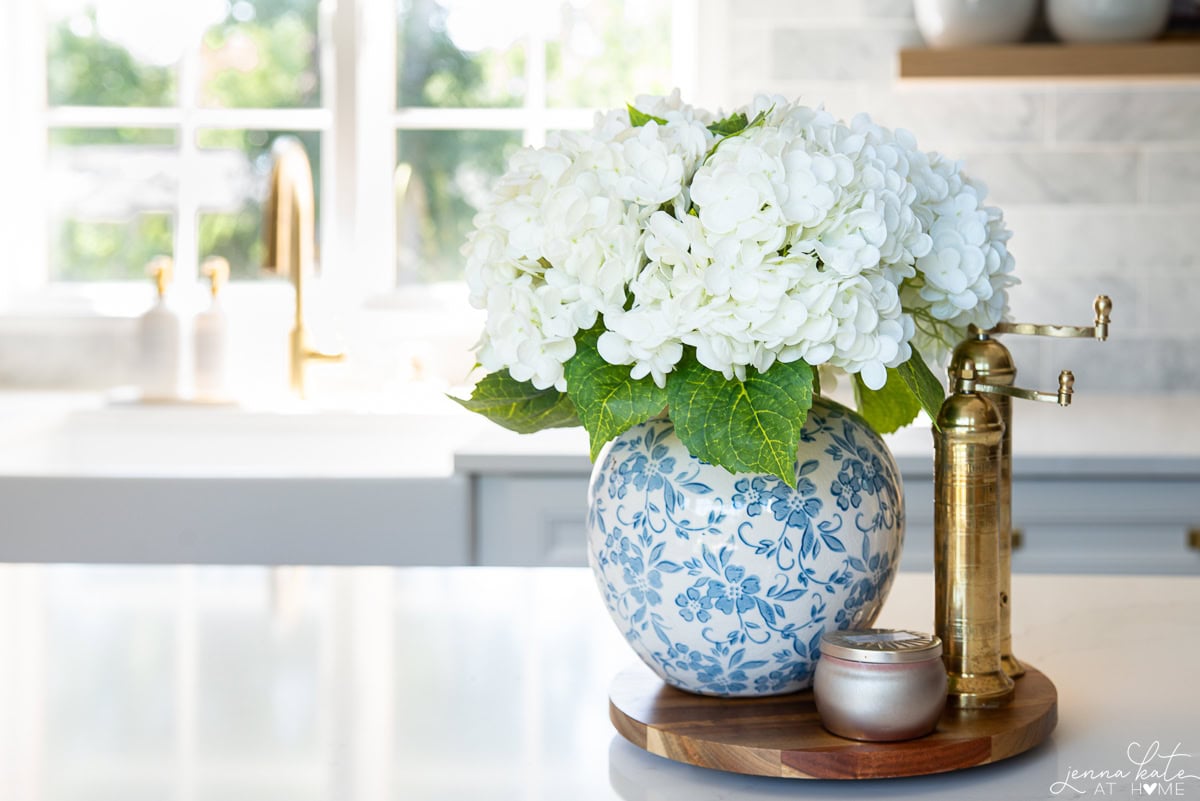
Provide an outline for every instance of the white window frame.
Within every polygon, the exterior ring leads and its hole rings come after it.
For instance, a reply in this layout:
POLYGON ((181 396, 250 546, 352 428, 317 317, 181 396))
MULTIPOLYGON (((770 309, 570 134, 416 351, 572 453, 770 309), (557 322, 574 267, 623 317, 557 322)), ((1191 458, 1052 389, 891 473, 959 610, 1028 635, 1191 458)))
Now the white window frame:
MULTIPOLYGON (((0 193, 0 251, 10 258, 0 270, 0 310, 41 291, 87 295, 117 291, 112 282, 54 282, 49 280, 44 178, 47 161, 47 130, 54 127, 125 127, 174 129, 182 162, 174 232, 175 279, 178 286, 194 285, 198 278, 198 205, 189 171, 197 153, 195 133, 202 128, 246 129, 264 128, 322 132, 322 274, 352 296, 364 299, 397 294, 393 173, 396 165, 396 137, 401 130, 506 130, 523 132, 524 145, 541 145, 549 128, 587 128, 596 110, 548 108, 545 101, 546 72, 544 39, 532 32, 526 62, 527 99, 524 107, 507 109, 397 108, 395 92, 397 0, 320 0, 318 33, 322 41, 320 69, 323 107, 313 109, 215 109, 197 107, 199 36, 186 50, 178 72, 178 106, 149 109, 49 106, 46 94, 46 22, 41 2, 0 3, 0 71, 22 79, 0 84, 0 110, 12 110, 0 128, 0 174, 12 177, 11 188, 0 193)), ((672 0, 672 78, 688 97, 705 102, 694 94, 709 71, 699 57, 700 19, 708 0, 672 0)))
POLYGON ((37 1, 5 4, 0 16, 0 69, 23 79, 6 84, 12 96, 0 95, 0 108, 12 109, 11 125, 0 126, 0 169, 16 178, 13 185, 30 188, 25 193, 4 193, 0 213, 14 224, 0 228, 0 246, 16 258, 0 279, 0 307, 10 309, 31 297, 50 295, 92 299, 125 293, 141 300, 146 294, 130 290, 131 282, 63 282, 50 280, 47 240, 48 200, 44 180, 48 163, 47 133, 54 128, 130 128, 172 130, 175 135, 174 151, 180 159, 178 194, 173 208, 173 255, 176 287, 195 285, 199 277, 198 231, 200 210, 194 177, 200 152, 195 135, 202 129, 268 129, 319 132, 322 136, 322 175, 322 206, 333 213, 323 213, 321 224, 322 249, 332 273, 338 264, 345 264, 335 222, 353 218, 353 209, 333 208, 347 197, 338 184, 353 173, 354 165, 337 163, 354 148, 338 148, 339 103, 355 76, 353 59, 345 66, 334 62, 339 53, 354 54, 354 29, 343 20, 355 16, 359 5, 382 4, 382 0, 320 0, 318 33, 323 45, 332 41, 333 47, 320 47, 321 108, 205 108, 198 105, 201 30, 186 47, 178 66, 177 105, 159 108, 84 106, 49 106, 46 90, 46 22, 44 6, 37 1))

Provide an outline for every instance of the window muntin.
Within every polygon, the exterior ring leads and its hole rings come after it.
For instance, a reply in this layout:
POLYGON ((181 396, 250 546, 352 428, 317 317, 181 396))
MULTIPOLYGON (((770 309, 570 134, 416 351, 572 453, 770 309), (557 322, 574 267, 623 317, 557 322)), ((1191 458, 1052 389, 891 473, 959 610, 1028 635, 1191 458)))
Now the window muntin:
POLYGON ((588 127, 595 108, 620 107, 640 93, 667 91, 672 80, 671 37, 672 0, 527 0, 499 3, 488 0, 397 0, 397 169, 394 177, 396 214, 396 284, 459 279, 463 275, 459 249, 471 227, 471 220, 517 145, 542 145, 549 129, 588 127))
MULTIPOLYGON (((47 133, 52 164, 50 198, 79 177, 68 174, 87 148, 106 148, 126 176, 151 174, 156 188, 132 203, 120 198, 137 193, 130 179, 95 197, 114 201, 108 213, 93 202, 84 216, 73 203, 56 201, 48 210, 51 280, 90 281, 137 278, 150 251, 174 254, 180 281, 195 281, 199 262, 211 254, 228 257, 239 280, 259 277, 261 211, 270 142, 285 131, 302 137, 309 151, 323 219, 354 220, 387 206, 386 234, 357 249, 359 269, 374 271, 392 263, 386 285, 458 279, 462 268, 458 251, 474 213, 512 152, 522 144, 541 145, 548 130, 589 126, 594 109, 620 105, 641 91, 667 91, 671 82, 671 17, 681 0, 341 0, 336 14, 370 11, 372 20, 390 19, 395 33, 392 90, 362 92, 369 84, 392 80, 385 70, 363 69, 356 74, 334 76, 331 65, 353 61, 336 55, 336 47, 376 47, 380 25, 361 26, 348 42, 337 40, 331 5, 320 0, 47 0, 47 133), (393 140, 369 159, 355 157, 354 141, 380 126, 391 126, 393 140), (362 171, 385 169, 382 155, 394 166, 389 180, 366 179, 362 171), (345 100, 350 96, 388 98, 386 107, 345 100), (171 152, 179 164, 173 171, 162 166, 171 152)), ((328 262, 345 262, 353 231, 330 237, 330 222, 318 221, 328 262)))
POLYGON ((319 0, 57 0, 47 8, 47 129, 50 192, 47 211, 50 281, 91 281, 138 279, 150 256, 173 255, 179 282, 195 281, 200 260, 213 254, 228 257, 237 279, 259 278, 261 211, 270 142, 285 132, 302 138, 310 154, 317 188, 321 183, 321 141, 330 119, 321 107, 319 0))

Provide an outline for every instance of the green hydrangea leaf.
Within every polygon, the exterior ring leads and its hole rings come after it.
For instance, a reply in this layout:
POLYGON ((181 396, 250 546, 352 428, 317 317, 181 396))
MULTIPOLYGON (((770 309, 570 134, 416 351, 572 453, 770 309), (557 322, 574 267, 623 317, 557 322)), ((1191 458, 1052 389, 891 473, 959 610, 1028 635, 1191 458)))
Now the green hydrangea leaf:
MULTIPOLYGON (((735 131, 722 135, 718 134, 719 137, 714 143, 707 152, 702 162, 707 162, 709 158, 716 153, 722 143, 729 139, 743 134, 751 130, 764 126, 768 115, 774 108, 774 104, 767 109, 759 112, 754 119, 743 125, 735 131)), ((742 120, 745 120, 745 116, 741 114, 742 120)))
POLYGON ((899 366, 896 371, 918 400, 936 428, 938 414, 945 397, 945 392, 941 384, 924 361, 917 350, 913 349, 911 358, 899 366))
POLYGON ((633 426, 659 414, 667 404, 667 392, 665 388, 659 388, 651 378, 631 379, 629 366, 613 365, 605 361, 598 352, 597 343, 603 328, 597 327, 576 335, 576 353, 565 365, 568 394, 589 437, 591 459, 595 460, 604 444, 633 426))
POLYGON ((652 120, 660 125, 666 125, 668 120, 642 112, 630 104, 627 104, 627 109, 629 114, 632 127, 642 127, 652 120))
POLYGON ((739 112, 731 115, 723 119, 708 125, 707 128, 714 135, 722 137, 736 135, 745 129, 749 122, 747 116, 743 113, 739 112))
POLYGON ((451 398, 467 409, 480 414, 508 429, 522 434, 531 433, 547 428, 579 426, 580 422, 575 409, 567 395, 552 388, 539 390, 529 382, 518 382, 506 371, 498 371, 484 376, 475 387, 469 399, 451 398))
POLYGON ((879 390, 870 390, 858 375, 853 376, 856 404, 860 414, 874 430, 881 434, 891 433, 913 422, 922 408, 922 404, 896 369, 889 368, 887 383, 879 390))
POLYGON ((790 486, 796 487, 795 462, 801 431, 812 403, 813 369, 805 362, 777 363, 764 373, 749 370, 745 381, 728 380, 721 374, 703 367, 689 351, 669 376, 667 391, 671 417, 678 435, 694 456, 734 472, 761 472, 777 476, 790 486))

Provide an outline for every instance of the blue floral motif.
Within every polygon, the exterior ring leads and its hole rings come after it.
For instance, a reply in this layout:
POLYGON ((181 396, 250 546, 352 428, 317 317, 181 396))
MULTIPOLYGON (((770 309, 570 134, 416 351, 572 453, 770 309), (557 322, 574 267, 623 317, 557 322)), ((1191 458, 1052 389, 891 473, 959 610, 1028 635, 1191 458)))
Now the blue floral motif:
POLYGON ((862 497, 860 492, 863 488, 862 477, 862 463, 855 461, 847 460, 831 486, 830 490, 837 499, 837 504, 840 509, 847 511, 852 507, 857 509, 861 505, 862 497))
POLYGON ((817 498, 806 498, 805 495, 814 493, 815 488, 804 492, 797 492, 781 482, 772 491, 771 507, 776 521, 786 521, 786 525, 803 530, 809 527, 813 518, 818 516, 822 507, 822 501, 817 498))
POLYGON ((628 561, 625 567, 623 577, 631 595, 640 603, 648 603, 652 605, 658 605, 662 600, 658 590, 662 589, 663 584, 660 572, 654 569, 646 570, 642 560, 635 558, 628 561))
POLYGON ((620 471, 633 475, 633 482, 637 489, 653 492, 663 487, 665 482, 664 474, 669 478, 670 473, 674 470, 675 458, 666 456, 667 450, 665 445, 660 444, 655 446, 650 457, 643 453, 635 454, 631 460, 622 464, 620 471))
POLYGON ((863 627, 873 621, 893 580, 903 533, 903 496, 894 462, 880 439, 853 412, 818 397, 810 411, 802 435, 794 489, 774 477, 754 474, 735 475, 691 457, 675 435, 669 420, 657 419, 635 426, 609 445, 597 463, 589 487, 589 558, 609 612, 634 650, 666 681, 685 690, 718 695, 757 695, 790 692, 809 686, 822 632, 829 628, 863 627))
POLYGON ((710 611, 713 607, 713 599, 709 596, 701 593, 699 587, 691 586, 683 593, 677 595, 675 602, 681 608, 679 614, 686 621, 698 620, 702 622, 707 622, 712 619, 710 611))
POLYGON ((751 517, 761 514, 764 505, 769 499, 769 494, 767 488, 767 480, 761 476, 756 476, 749 478, 745 477, 738 479, 733 486, 737 491, 732 497, 731 501, 734 509, 739 510, 745 509, 746 513, 751 517))
POLYGON ((708 581, 708 597, 712 599, 715 607, 726 614, 743 613, 756 607, 757 600, 755 596, 761 589, 758 576, 745 577, 745 568, 737 565, 730 565, 724 569, 725 582, 714 580, 708 581))

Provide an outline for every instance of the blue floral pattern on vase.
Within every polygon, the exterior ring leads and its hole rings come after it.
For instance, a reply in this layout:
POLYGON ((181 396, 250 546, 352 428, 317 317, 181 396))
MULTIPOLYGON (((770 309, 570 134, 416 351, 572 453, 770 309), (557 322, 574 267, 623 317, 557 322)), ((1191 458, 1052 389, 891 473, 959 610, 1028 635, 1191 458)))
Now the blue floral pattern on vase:
POLYGON ((797 487, 793 489, 774 476, 732 473, 694 458, 680 442, 669 419, 657 418, 635 426, 606 446, 594 468, 588 494, 589 561, 608 610, 634 651, 667 683, 690 692, 726 696, 774 695, 810 687, 820 638, 827 629, 866 628, 874 621, 890 588, 899 559, 904 529, 903 493, 898 469, 883 440, 854 411, 817 397, 803 429, 796 465, 797 487))

